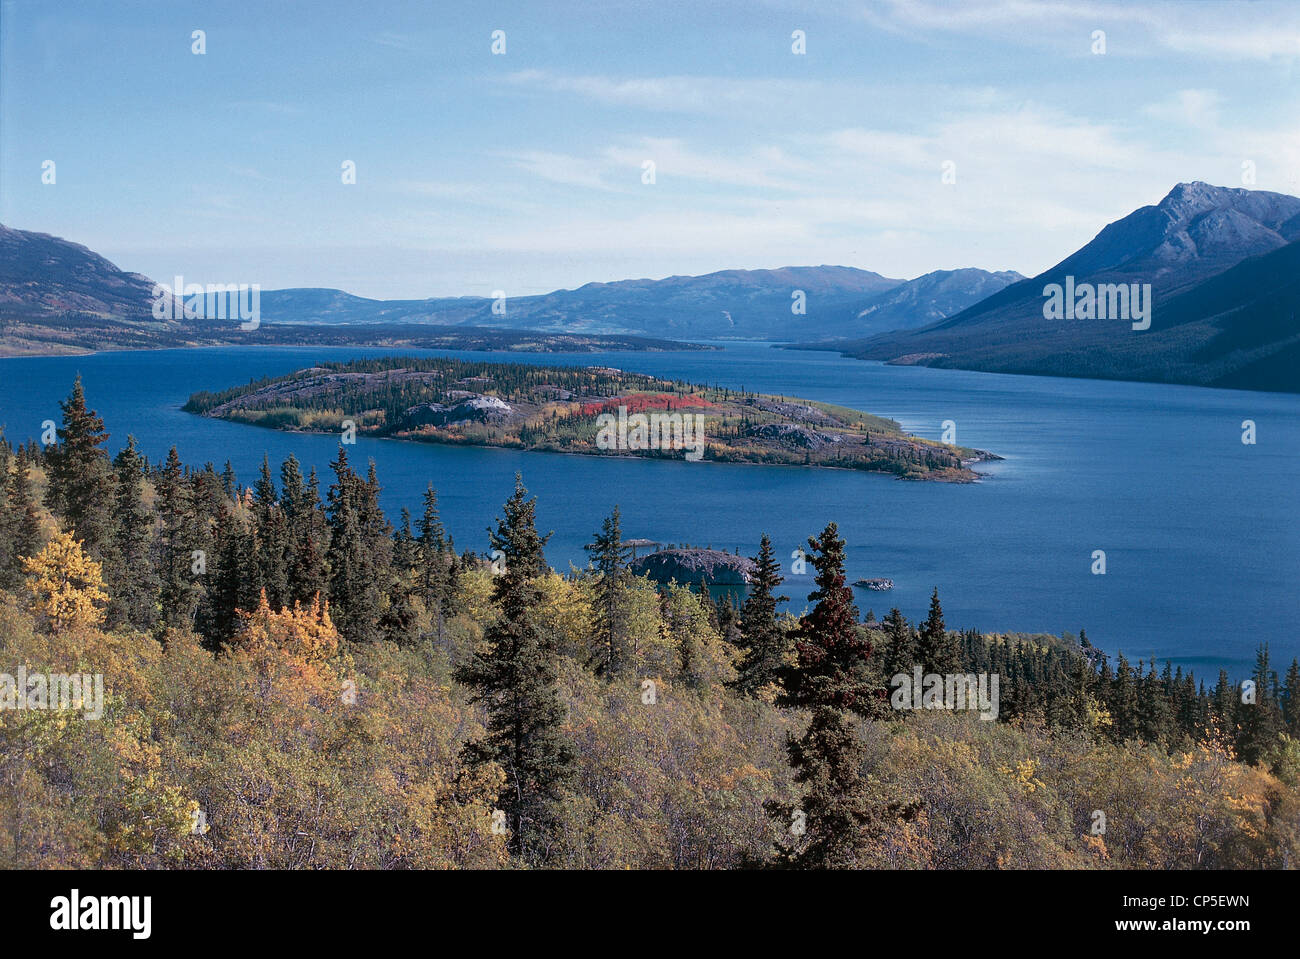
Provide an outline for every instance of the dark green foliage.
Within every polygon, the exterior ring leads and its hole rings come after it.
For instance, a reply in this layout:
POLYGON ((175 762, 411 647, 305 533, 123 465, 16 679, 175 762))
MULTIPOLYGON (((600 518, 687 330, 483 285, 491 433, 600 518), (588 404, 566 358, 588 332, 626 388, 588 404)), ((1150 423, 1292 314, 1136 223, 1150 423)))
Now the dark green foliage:
POLYGON ((737 666, 737 677, 733 684, 734 688, 747 695, 754 695, 762 688, 778 681, 791 647, 790 641, 777 618, 777 606, 789 598, 776 592, 782 582, 781 567, 776 559, 768 534, 763 534, 758 554, 754 559, 756 572, 740 614, 738 644, 742 654, 737 666))
POLYGON ((556 838, 557 805, 573 772, 574 749, 561 730, 567 712, 559 697, 556 655, 534 619, 542 597, 536 580, 547 570, 543 549, 548 536, 539 536, 535 523, 536 500, 529 499, 520 476, 495 530, 489 530, 492 549, 499 552, 504 567, 494 580, 493 595, 501 614, 485 634, 484 643, 457 672, 457 679, 475 690, 474 701, 482 703, 487 713, 486 736, 465 746, 465 756, 470 763, 497 762, 508 777, 498 800, 511 833, 511 849, 529 861, 541 861, 556 838))

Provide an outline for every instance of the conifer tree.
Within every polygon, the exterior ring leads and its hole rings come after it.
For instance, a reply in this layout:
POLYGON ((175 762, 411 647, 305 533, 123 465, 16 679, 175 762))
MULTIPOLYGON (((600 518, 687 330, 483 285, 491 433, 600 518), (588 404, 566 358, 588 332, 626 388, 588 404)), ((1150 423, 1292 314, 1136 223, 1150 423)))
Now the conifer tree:
POLYGON ((799 809, 775 803, 767 807, 780 825, 790 827, 791 840, 778 842, 777 855, 781 865, 800 868, 848 868, 865 865, 861 860, 863 845, 881 825, 881 811, 873 804, 863 772, 864 752, 851 718, 852 714, 873 715, 879 708, 866 672, 870 646, 858 624, 859 615, 844 576, 844 544, 833 522, 817 537, 809 539, 810 561, 814 565, 816 590, 808 596, 815 606, 800 622, 795 643, 797 662, 786 674, 786 690, 779 703, 811 710, 811 723, 802 737, 788 741, 788 752, 796 783, 805 789, 799 809))
POLYGON ((1239 708, 1241 728, 1237 753, 1244 762, 1255 763, 1264 759, 1276 744, 1278 737, 1285 727, 1279 702, 1277 676, 1271 667, 1269 645, 1265 643, 1257 649, 1256 663, 1251 675, 1255 685, 1255 699, 1253 703, 1243 702, 1239 708))
POLYGON ((776 558, 768 534, 762 534, 758 556, 753 558, 756 571, 741 611, 739 631, 739 643, 741 654, 733 687, 744 694, 754 696, 761 689, 778 681, 790 650, 790 643, 776 616, 777 606, 789 598, 776 592, 783 581, 780 564, 776 558))
POLYGON ((81 379, 78 375, 68 400, 60 402, 63 425, 57 431, 58 443, 47 455, 50 505, 79 542, 84 552, 93 559, 115 568, 112 558, 114 483, 107 455, 103 447, 109 439, 102 420, 95 411, 87 408, 81 379))
POLYGON ((960 668, 960 657, 954 641, 946 629, 941 605, 936 588, 932 592, 928 615, 919 630, 917 646, 917 656, 925 674, 935 673, 945 675, 958 672, 960 668))
POLYGON ((331 573, 330 602, 335 624, 346 640, 355 643, 369 643, 381 638, 380 617, 383 611, 380 559, 373 542, 374 512, 378 504, 371 504, 372 490, 349 466, 344 448, 340 446, 337 460, 331 464, 337 480, 330 488, 328 512, 330 528, 329 565, 331 573))
POLYGON ((268 605, 273 612, 291 604, 287 556, 289 535, 285 516, 280 506, 269 466, 269 458, 265 456, 254 488, 253 510, 255 567, 253 571, 260 589, 265 591, 268 605))
POLYGON ((629 578, 627 564, 631 550, 622 543, 621 510, 616 504, 611 515, 605 518, 601 529, 585 548, 590 555, 597 573, 596 593, 593 605, 593 636, 595 645, 589 663, 597 674, 610 679, 627 678, 635 667, 624 600, 624 590, 629 578))
POLYGON ((177 449, 173 446, 155 484, 157 496, 158 511, 162 526, 155 548, 160 579, 160 623, 166 627, 189 627, 192 623, 203 591, 194 564, 201 561, 199 568, 206 571, 200 575, 206 576, 207 550, 196 542, 194 515, 190 486, 179 459, 177 449), (200 551, 205 555, 195 558, 195 551, 200 551))
POLYGON ((914 667, 920 664, 916 648, 916 636, 915 631, 898 608, 894 606, 882 622, 882 626, 886 640, 883 656, 884 675, 887 683, 896 675, 901 674, 912 676, 914 667))
POLYGON ((1284 715, 1287 732, 1292 738, 1300 739, 1300 659, 1294 658, 1288 670, 1284 687, 1284 715))
POLYGON ((116 579, 111 584, 107 621, 109 626, 126 625, 145 630, 152 629, 158 615, 158 596, 160 585, 151 557, 151 536, 154 523, 153 513, 144 503, 144 462, 138 451, 134 436, 128 436, 128 443, 118 454, 113 463, 116 480, 114 507, 117 518, 115 533, 115 552, 121 561, 116 579))
POLYGON ((474 689, 474 699, 487 710, 486 736, 465 746, 465 759, 476 766, 495 762, 507 776, 498 800, 511 834, 510 848, 528 862, 540 862, 557 836, 557 805, 574 770, 574 750, 563 731, 566 712, 559 695, 556 654, 548 637, 544 636, 534 620, 542 599, 538 579, 546 570, 543 549, 548 536, 539 536, 535 524, 536 500, 529 499, 521 478, 517 476, 515 489, 489 538, 493 549, 501 552, 505 569, 493 579, 493 596, 501 613, 485 633, 483 649, 476 650, 457 672, 457 679, 474 689))

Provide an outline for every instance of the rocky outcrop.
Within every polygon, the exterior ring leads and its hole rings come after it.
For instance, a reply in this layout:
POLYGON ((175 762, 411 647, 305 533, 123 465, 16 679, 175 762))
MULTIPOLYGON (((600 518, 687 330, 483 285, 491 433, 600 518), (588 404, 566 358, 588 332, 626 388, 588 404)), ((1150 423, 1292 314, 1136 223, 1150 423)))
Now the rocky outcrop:
POLYGON ((840 434, 829 433, 790 423, 773 423, 752 427, 748 432, 749 436, 774 442, 786 448, 815 451, 843 442, 843 438, 840 434))
POLYGON ((887 578, 863 578, 856 581, 853 585, 875 591, 888 591, 893 589, 894 585, 892 580, 887 578))
POLYGON ((498 422, 508 417, 513 411, 511 406, 495 396, 472 394, 449 405, 434 403, 424 404, 405 410, 400 428, 406 429, 429 425, 438 426, 467 421, 489 423, 498 422))
POLYGON ((629 564, 633 575, 645 575, 657 583, 676 582, 683 585, 747 585, 756 573, 756 567, 752 560, 717 550, 705 549, 663 549, 641 557, 629 564))

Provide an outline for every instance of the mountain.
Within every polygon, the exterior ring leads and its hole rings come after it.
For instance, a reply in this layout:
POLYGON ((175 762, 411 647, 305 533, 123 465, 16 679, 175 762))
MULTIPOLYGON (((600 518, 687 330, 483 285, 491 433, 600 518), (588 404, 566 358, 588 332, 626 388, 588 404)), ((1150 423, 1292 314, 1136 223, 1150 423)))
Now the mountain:
MULTIPOLYGON (((128 273, 83 246, 51 235, 0 227, 0 355, 80 353, 90 350, 167 348, 230 344, 267 345, 377 345, 397 348, 585 352, 612 350, 662 351, 699 348, 662 339, 621 335, 573 334, 394 322, 429 301, 383 303, 329 290, 279 291, 284 309, 293 309, 297 315, 322 317, 316 322, 291 325, 260 324, 255 330, 244 330, 238 321, 197 317, 157 319, 153 316, 153 280, 138 274, 128 273), (368 324, 351 326, 339 323, 340 314, 368 316, 368 324)), ((238 315, 227 302, 227 317, 238 315)))
MULTIPOLYGON (((334 289, 306 288, 260 291, 260 315, 263 325, 295 324, 315 327, 428 325, 571 334, 713 339, 780 340, 860 336, 866 332, 920 325, 968 306, 1020 277, 1014 273, 993 273, 972 269, 935 272, 907 282, 856 268, 826 265, 759 270, 725 270, 704 275, 588 283, 576 289, 508 298, 501 304, 486 296, 394 300, 367 299, 334 289)), ((85 247, 51 236, 0 227, 0 252, 4 253, 0 278, 0 335, 23 350, 105 348, 122 343, 146 346, 151 336, 162 345, 184 345, 195 336, 227 334, 225 328, 202 321, 155 321, 151 314, 153 284, 147 277, 126 273, 85 247)))
MULTIPOLYGON (((1288 373, 1282 360, 1299 328, 1289 319, 1296 291, 1289 279, 1295 241, 1300 240, 1300 199, 1282 194, 1217 187, 1198 182, 1178 184, 1159 204, 1142 208, 1106 227, 1089 243, 1037 277, 1010 285, 975 305, 928 326, 834 344, 834 348, 859 358, 998 372, 1145 380, 1287 390, 1300 386, 1300 374, 1288 373), (1085 319, 1047 318, 1045 289, 1067 283, 1077 290, 1084 284, 1151 284, 1151 328, 1136 331, 1130 318, 1085 319)), ((807 348, 827 349, 826 343, 808 343, 807 348)))
POLYGON ((688 338, 790 339, 791 327, 804 328, 850 317, 856 304, 904 283, 869 271, 839 266, 819 266, 756 270, 725 270, 701 276, 674 276, 659 280, 641 279, 590 283, 573 290, 559 290, 541 295, 506 297, 503 314, 495 311, 493 299, 469 297, 403 301, 366 300, 333 290, 287 290, 262 293, 263 318, 270 322, 366 323, 371 322, 434 322, 451 325, 469 324, 551 331, 634 334, 688 338), (802 315, 791 312, 796 289, 804 292, 807 312, 802 315))
POLYGON ((858 335, 920 327, 953 315, 983 300, 1011 284, 1026 279, 1016 271, 987 272, 979 269, 967 268, 929 273, 879 294, 859 305, 848 323, 858 335))

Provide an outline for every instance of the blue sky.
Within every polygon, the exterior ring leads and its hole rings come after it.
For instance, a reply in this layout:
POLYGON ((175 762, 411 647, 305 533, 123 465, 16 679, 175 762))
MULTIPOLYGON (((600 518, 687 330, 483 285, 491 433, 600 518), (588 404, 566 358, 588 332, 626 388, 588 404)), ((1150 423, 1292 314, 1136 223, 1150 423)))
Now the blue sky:
POLYGON ((0 0, 0 223, 82 242, 121 266, 159 279, 337 287, 365 296, 524 295, 596 280, 824 263, 857 266, 900 278, 963 265, 1037 273, 1093 237, 1104 224, 1161 197, 1181 179, 1243 186, 1243 162, 1253 162, 1256 188, 1300 194, 1300 3, 918 2, 838 3, 389 3, 60 2, 0 0), (206 54, 191 53, 193 30, 206 31, 206 54), (343 161, 356 162, 357 184, 341 183, 343 161), (806 55, 791 52, 793 30, 806 32, 806 55), (491 33, 506 34, 505 55, 492 55, 491 33), (45 160, 55 160, 56 184, 40 182, 45 160), (1106 53, 1093 54, 1095 30, 1105 31, 1106 53), (644 162, 655 163, 655 183, 642 183, 644 162), (942 183, 945 162, 953 163, 956 183, 942 183))

